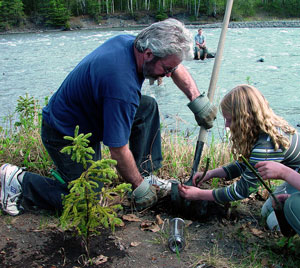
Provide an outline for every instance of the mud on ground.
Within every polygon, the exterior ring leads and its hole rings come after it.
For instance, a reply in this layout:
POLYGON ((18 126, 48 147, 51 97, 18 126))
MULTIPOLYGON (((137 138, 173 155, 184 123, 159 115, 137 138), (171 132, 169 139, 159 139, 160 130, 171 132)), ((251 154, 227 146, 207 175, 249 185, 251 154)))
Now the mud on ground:
MULTIPOLYGON (((271 232, 265 229, 261 223, 259 212, 262 202, 254 198, 239 203, 237 207, 223 207, 213 202, 209 203, 205 214, 197 218, 174 210, 174 206, 169 197, 165 197, 156 206, 141 213, 126 211, 120 214, 124 221, 124 226, 117 227, 114 235, 109 229, 101 230, 101 235, 92 237, 90 257, 94 259, 94 264, 85 264, 86 256, 80 241, 69 232, 63 232, 57 227, 58 217, 41 211, 31 211, 15 217, 1 214, 0 219, 0 267, 6 268, 11 267, 102 267, 128 267, 135 268, 166 267, 170 268, 189 267, 207 268, 220 267, 244 267, 243 264, 253 262, 252 258, 258 258, 265 265, 260 267, 289 267, 284 257, 296 253, 276 246, 276 242, 282 238, 281 234, 271 232), (186 227, 185 232, 186 247, 178 254, 172 253, 167 246, 168 228, 168 221, 174 217, 179 217, 185 218, 186 227), (271 248, 272 254, 278 254, 279 258, 276 263, 268 257, 271 248)), ((291 258, 299 259, 300 255, 296 255, 291 258)), ((248 267, 258 267, 249 265, 248 267)))

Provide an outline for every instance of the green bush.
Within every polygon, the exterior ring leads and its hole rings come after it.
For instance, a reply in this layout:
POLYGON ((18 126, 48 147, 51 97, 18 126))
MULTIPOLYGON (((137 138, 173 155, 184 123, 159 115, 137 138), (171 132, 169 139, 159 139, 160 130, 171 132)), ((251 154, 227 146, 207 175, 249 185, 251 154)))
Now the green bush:
POLYGON ((232 20, 243 20, 243 18, 253 16, 255 13, 255 1, 253 0, 235 0, 233 3, 232 11, 231 16, 232 20))
POLYGON ((158 13, 156 16, 156 20, 158 21, 162 21, 168 18, 168 15, 166 13, 162 12, 163 13, 158 13))

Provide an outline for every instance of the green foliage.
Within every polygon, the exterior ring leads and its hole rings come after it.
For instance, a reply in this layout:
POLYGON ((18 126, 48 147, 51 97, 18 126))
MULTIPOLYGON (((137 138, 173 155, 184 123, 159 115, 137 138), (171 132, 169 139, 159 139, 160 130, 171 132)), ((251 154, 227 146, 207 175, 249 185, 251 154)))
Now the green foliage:
POLYGON ((232 11, 231 16, 232 20, 241 20, 245 17, 253 16, 255 13, 255 0, 235 0, 233 3, 232 11))
POLYGON ((66 136, 63 138, 72 142, 72 144, 73 145, 64 147, 61 151, 62 153, 66 153, 71 156, 72 160, 77 162, 78 163, 82 163, 85 170, 87 168, 87 164, 88 160, 90 160, 94 157, 91 155, 95 154, 95 151, 90 147, 88 147, 89 140, 87 139, 93 134, 89 133, 85 135, 82 133, 78 135, 79 130, 79 126, 76 126, 74 133, 74 138, 69 136, 66 136))
POLYGON ((47 1, 43 10, 44 16, 46 20, 46 25, 53 26, 64 27, 68 28, 69 27, 67 23, 70 17, 69 12, 64 5, 63 0, 49 0, 51 1, 47 1))
POLYGON ((41 175, 48 175, 47 173, 48 167, 52 166, 52 162, 42 143, 40 135, 41 121, 40 105, 39 105, 38 101, 26 94, 25 97, 19 97, 16 108, 17 118, 16 122, 13 125, 14 115, 10 115, 5 118, 4 122, 9 121, 9 127, 0 127, 0 162, 8 162, 20 166, 26 167, 30 171, 35 172, 41 175))
MULTIPOLYGON (((152 1, 145 7, 144 1, 139 1, 135 0, 125 3, 124 0, 109 0, 105 1, 93 0, 0 0, 0 30, 9 30, 11 27, 20 25, 24 18, 24 12, 29 19, 37 24, 55 27, 64 27, 66 30, 70 28, 69 20, 71 16, 88 16, 99 23, 102 16, 117 13, 129 14, 134 18, 139 18, 141 13, 151 15, 156 12, 156 20, 159 21, 168 18, 167 11, 171 14, 180 13, 185 13, 191 21, 196 21, 200 18, 209 16, 210 17, 220 18, 224 15, 227 1, 222 0, 180 1, 164 1, 156 0, 152 1)), ((291 17, 298 17, 300 13, 300 0, 274 0, 270 1, 250 0, 234 0, 231 19, 236 20, 243 20, 248 17, 254 16, 264 10, 269 15, 273 15, 291 17)))
POLYGON ((89 14, 90 16, 98 21, 99 20, 99 16, 101 8, 101 6, 99 2, 98 1, 90 0, 88 2, 87 0, 87 5, 86 10, 88 15, 89 14))
POLYGON ((0 30, 7 30, 13 26, 19 26, 21 23, 24 17, 23 6, 22 0, 4 0, 0 1, 0 30))
POLYGON ((121 184, 111 189, 102 188, 101 192, 97 191, 100 183, 111 184, 111 179, 117 177, 117 175, 112 167, 116 165, 116 161, 111 159, 104 159, 96 161, 92 160, 92 154, 94 154, 94 150, 88 146, 90 134, 78 134, 80 128, 77 126, 74 132, 74 138, 68 136, 64 138, 71 141, 73 145, 62 148, 61 152, 70 154, 73 160, 83 165, 85 170, 78 179, 71 181, 68 186, 70 193, 64 197, 63 204, 64 209, 60 219, 60 223, 63 229, 70 229, 75 228, 76 233, 83 239, 88 257, 89 255, 89 239, 92 234, 99 234, 98 227, 102 226, 106 228, 111 227, 113 232, 116 225, 121 224, 122 220, 117 217, 117 211, 123 208, 120 204, 109 204, 109 200, 113 200, 113 195, 118 195, 122 198, 127 191, 130 190, 130 184, 121 184))
POLYGON ((293 242, 293 237, 283 237, 278 241, 277 242, 277 246, 282 247, 280 248, 286 247, 290 249, 293 249, 294 251, 294 246, 295 246, 293 242))
POLYGON ((22 126, 26 129, 34 127, 36 127, 38 124, 37 120, 35 120, 37 115, 34 111, 40 110, 39 104, 35 101, 33 97, 29 97, 28 93, 26 93, 24 98, 21 95, 17 101, 17 104, 16 111, 19 115, 19 119, 20 121, 15 122, 15 126, 22 126))
POLYGON ((300 11, 300 1, 298 0, 284 0, 286 1, 280 0, 274 0, 272 1, 267 1, 263 6, 264 9, 272 15, 283 17, 287 16, 294 17, 299 17, 300 11))
POLYGON ((157 21, 161 21, 167 19, 168 17, 168 15, 166 13, 162 12, 161 12, 156 15, 156 19, 157 21))

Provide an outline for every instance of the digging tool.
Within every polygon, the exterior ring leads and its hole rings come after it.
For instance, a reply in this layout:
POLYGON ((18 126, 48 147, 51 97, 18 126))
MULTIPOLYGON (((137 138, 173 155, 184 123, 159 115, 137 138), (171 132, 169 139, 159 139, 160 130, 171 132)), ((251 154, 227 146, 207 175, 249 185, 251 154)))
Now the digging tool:
MULTIPOLYGON (((228 0, 226 5, 226 9, 224 17, 223 24, 219 41, 216 55, 212 73, 209 87, 207 96, 210 102, 212 102, 214 97, 218 75, 221 63, 226 34, 230 18, 233 2, 233 0, 228 0)), ((181 197, 178 192, 178 182, 173 180, 171 191, 171 200, 175 203, 178 210, 180 211, 189 212, 186 210, 192 210, 192 214, 197 217, 198 216, 203 216, 206 212, 207 202, 189 201, 182 198, 181 197)), ((183 184, 188 185, 192 185, 192 179, 194 175, 197 171, 200 160, 205 142, 207 137, 207 130, 203 127, 201 127, 199 133, 194 158, 191 175, 189 180, 183 184)))

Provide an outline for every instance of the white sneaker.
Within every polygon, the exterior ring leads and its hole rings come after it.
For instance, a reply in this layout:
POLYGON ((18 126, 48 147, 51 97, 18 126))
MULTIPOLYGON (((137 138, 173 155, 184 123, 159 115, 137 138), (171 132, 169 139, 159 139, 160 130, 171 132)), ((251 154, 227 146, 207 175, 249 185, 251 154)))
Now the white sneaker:
POLYGON ((171 191, 171 186, 172 184, 170 180, 168 180, 162 179, 156 176, 151 174, 151 175, 143 178, 149 182, 149 184, 158 186, 161 189, 159 190, 164 190, 168 192, 171 191))
POLYGON ((5 164, 0 167, 1 188, 1 198, 0 198, 3 211, 4 211, 10 215, 15 216, 19 214, 23 209, 19 204, 20 196, 22 192, 21 184, 20 183, 17 178, 23 171, 22 169, 16 166, 9 164, 5 164))

